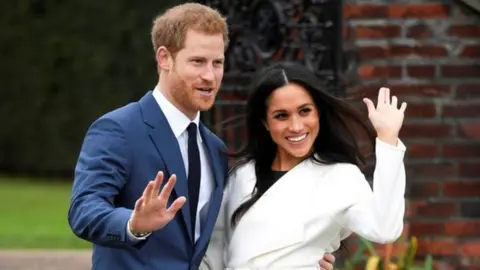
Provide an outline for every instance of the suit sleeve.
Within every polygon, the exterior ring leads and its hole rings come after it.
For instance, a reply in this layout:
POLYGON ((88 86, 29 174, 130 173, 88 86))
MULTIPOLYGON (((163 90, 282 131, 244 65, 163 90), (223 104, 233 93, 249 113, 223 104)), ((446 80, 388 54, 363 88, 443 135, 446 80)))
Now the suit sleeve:
POLYGON ((118 123, 111 119, 104 117, 94 122, 88 130, 82 145, 80 153, 75 169, 75 174, 68 216, 68 221, 73 232, 79 237, 90 242, 100 245, 111 247, 141 246, 143 244, 131 240, 126 233, 126 227, 132 211, 133 210, 115 206, 114 200, 123 188, 128 177, 132 153, 129 149, 129 144, 121 127, 118 123))
POLYGON ((380 141, 377 137, 376 142, 376 165, 373 176, 373 192, 360 170, 355 166, 348 167, 351 169, 346 176, 351 178, 351 185, 352 195, 355 199, 355 203, 351 207, 347 209, 344 222, 346 228, 371 241, 383 244, 396 241, 402 233, 403 229, 403 222, 405 210, 405 188, 406 184, 405 169, 403 161, 404 155, 406 148, 399 139, 397 147, 380 141))

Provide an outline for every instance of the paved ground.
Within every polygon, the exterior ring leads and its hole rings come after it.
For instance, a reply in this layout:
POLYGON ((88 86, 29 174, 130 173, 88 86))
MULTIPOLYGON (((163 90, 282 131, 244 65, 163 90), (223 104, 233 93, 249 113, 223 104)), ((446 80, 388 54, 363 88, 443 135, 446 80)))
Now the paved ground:
POLYGON ((90 262, 91 258, 91 254, 90 251, 55 251, 45 250, 11 251, 10 250, 6 251, 0 250, 0 270, 90 270, 91 266, 90 262))

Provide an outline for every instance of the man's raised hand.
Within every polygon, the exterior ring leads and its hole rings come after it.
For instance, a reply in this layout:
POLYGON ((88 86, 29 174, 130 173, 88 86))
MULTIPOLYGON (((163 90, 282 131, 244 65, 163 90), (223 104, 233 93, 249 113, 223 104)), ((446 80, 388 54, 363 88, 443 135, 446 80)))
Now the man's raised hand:
POLYGON ((136 202, 132 215, 129 222, 130 229, 132 233, 149 233, 160 229, 167 225, 174 217, 178 211, 186 202, 186 198, 182 196, 176 199, 168 209, 167 207, 167 203, 176 182, 176 176, 173 174, 160 192, 160 189, 164 176, 163 172, 157 172, 156 179, 149 182, 142 195, 136 202))

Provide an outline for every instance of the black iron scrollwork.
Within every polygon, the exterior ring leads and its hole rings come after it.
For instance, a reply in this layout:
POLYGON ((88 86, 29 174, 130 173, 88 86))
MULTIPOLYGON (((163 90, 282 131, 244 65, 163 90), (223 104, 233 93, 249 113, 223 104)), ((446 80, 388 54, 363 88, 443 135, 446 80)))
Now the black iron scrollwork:
POLYGON ((223 85, 223 90, 230 91, 242 91, 245 84, 254 71, 275 61, 294 61, 304 64, 318 75, 328 80, 332 86, 337 84, 340 67, 340 61, 342 30, 341 25, 341 11, 342 1, 338 0, 205 0, 201 2, 219 10, 222 14, 226 15, 230 29, 230 45, 226 54, 225 79, 223 85))
POLYGON ((228 93, 228 98, 218 98, 215 107, 208 112, 202 114, 203 120, 231 145, 238 145, 242 141, 244 129, 241 121, 236 121, 244 111, 244 102, 246 95, 246 87, 255 71, 276 61, 291 61, 301 63, 328 81, 327 85, 332 87, 331 91, 338 95, 337 90, 340 78, 342 29, 341 0, 204 0, 200 3, 206 4, 218 10, 227 17, 230 33, 230 43, 226 53, 225 73, 222 85, 222 94, 228 93))

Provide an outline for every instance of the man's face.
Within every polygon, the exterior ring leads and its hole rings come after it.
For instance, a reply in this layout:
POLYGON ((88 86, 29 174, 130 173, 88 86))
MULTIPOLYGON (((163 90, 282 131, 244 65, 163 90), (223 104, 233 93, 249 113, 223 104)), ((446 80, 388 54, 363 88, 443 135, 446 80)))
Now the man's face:
POLYGON ((187 30, 184 47, 174 57, 167 52, 168 61, 163 61, 164 65, 160 64, 163 72, 167 72, 167 89, 163 89, 164 92, 174 105, 192 119, 198 111, 206 111, 212 107, 221 84, 224 71, 224 45, 223 34, 209 35, 193 30, 187 30))

